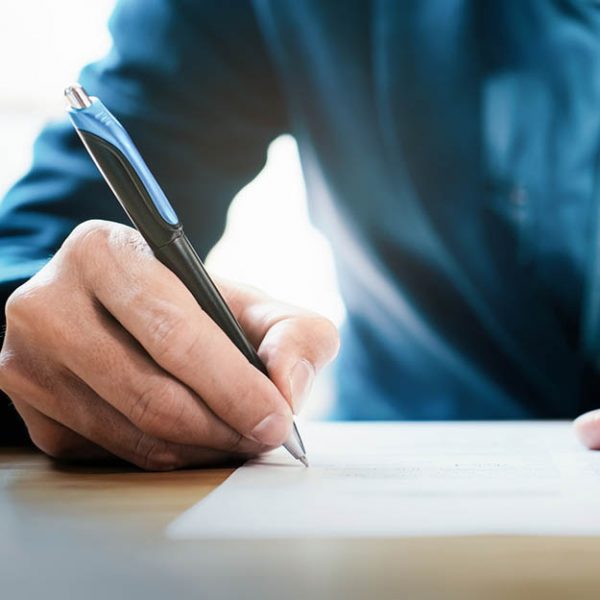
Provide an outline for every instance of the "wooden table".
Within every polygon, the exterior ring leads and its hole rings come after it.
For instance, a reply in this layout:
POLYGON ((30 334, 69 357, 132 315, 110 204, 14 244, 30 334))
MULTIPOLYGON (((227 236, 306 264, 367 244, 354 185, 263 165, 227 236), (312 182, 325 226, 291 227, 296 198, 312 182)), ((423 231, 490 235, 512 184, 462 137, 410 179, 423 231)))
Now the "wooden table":
POLYGON ((0 450, 0 598, 12 599, 81 598, 221 598, 260 599, 331 598, 408 599, 433 598, 525 598, 529 600, 559 598, 600 598, 600 538, 482 537, 344 541, 337 540, 232 542, 176 542, 165 539, 164 528, 176 515, 202 498, 229 475, 231 469, 196 470, 162 474, 145 473, 125 468, 91 468, 58 466, 34 451, 0 450))

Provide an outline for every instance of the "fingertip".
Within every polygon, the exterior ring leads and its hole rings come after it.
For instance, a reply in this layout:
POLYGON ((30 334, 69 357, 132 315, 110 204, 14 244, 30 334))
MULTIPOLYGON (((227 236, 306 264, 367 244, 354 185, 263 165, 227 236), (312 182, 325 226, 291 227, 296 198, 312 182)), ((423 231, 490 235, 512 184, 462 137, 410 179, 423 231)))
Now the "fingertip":
POLYGON ((333 361, 336 357, 339 351, 340 345, 340 339, 338 330, 334 323, 329 319, 320 315, 313 315, 302 320, 298 320, 303 332, 304 338, 304 344, 302 348, 302 353, 306 358, 314 367, 316 371, 319 371, 325 366, 333 361))
POLYGON ((255 426, 247 437, 261 444, 272 447, 278 447, 288 439, 291 432, 292 422, 292 417, 291 412, 289 414, 285 413, 272 413, 268 415, 255 426))
POLYGON ((586 413, 576 418, 573 424, 576 435, 583 445, 590 449, 600 449, 600 408, 586 413))
POLYGON ((323 317, 310 314, 283 319, 272 326, 263 339, 258 350, 260 357, 266 365, 271 379, 289 404, 295 414, 299 413, 310 393, 316 375, 323 367, 334 359, 339 349, 339 337, 336 328, 331 321, 323 317))

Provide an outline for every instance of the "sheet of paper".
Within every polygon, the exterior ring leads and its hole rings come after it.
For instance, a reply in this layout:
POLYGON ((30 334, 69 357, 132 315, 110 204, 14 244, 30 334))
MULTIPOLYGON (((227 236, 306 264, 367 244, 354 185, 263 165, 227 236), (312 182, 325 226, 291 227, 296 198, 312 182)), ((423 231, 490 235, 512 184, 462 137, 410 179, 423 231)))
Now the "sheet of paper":
POLYGON ((569 422, 508 422, 500 423, 342 423, 304 424, 301 429, 312 465, 308 469, 298 464, 281 449, 240 467, 225 483, 169 525, 168 536, 175 538, 220 538, 385 537, 435 535, 506 534, 600 535, 600 453, 584 450, 575 440, 569 422))

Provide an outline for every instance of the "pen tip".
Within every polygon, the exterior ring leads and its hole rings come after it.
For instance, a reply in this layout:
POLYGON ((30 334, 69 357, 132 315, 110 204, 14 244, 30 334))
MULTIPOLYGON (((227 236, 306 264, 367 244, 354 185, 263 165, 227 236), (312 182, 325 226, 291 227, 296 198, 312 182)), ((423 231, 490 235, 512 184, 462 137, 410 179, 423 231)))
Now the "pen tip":
POLYGON ((306 467, 309 467, 309 463, 306 457, 307 456, 303 456, 299 457, 300 462, 306 467))

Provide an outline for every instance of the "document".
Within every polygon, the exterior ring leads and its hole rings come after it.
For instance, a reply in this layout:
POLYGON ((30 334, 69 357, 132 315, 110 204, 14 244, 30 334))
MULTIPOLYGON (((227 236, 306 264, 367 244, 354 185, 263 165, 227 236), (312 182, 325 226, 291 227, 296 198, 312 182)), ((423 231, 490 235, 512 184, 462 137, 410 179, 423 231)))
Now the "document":
POLYGON ((304 424, 301 429, 311 465, 308 469, 292 459, 282 448, 244 465, 212 493, 168 526, 168 536, 178 539, 211 539, 340 538, 495 534, 556 535, 600 535, 600 452, 587 451, 578 443, 568 422, 472 422, 464 423, 334 423, 304 424))

